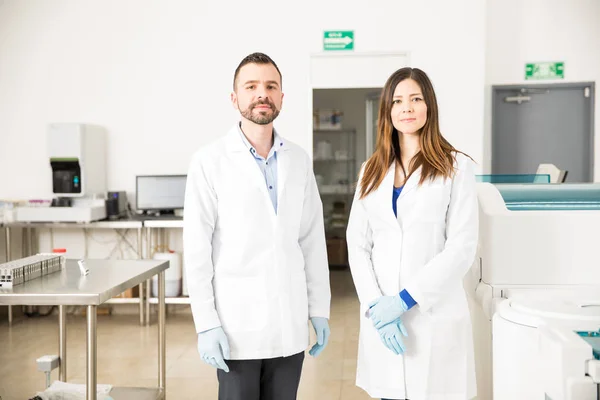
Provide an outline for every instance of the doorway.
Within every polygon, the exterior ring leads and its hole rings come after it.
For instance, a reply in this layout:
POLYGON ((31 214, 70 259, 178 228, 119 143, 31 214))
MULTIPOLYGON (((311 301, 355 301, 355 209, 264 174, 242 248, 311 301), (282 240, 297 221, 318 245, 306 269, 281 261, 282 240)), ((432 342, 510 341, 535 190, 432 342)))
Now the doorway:
POLYGON ((594 101, 594 83, 567 83, 565 84, 492 86, 492 174, 535 174, 539 165, 545 163, 553 164, 561 170, 567 171, 566 182, 592 182, 594 157, 593 151, 594 101))
POLYGON ((364 53, 356 52, 338 53, 324 52, 311 55, 310 64, 310 80, 312 89, 311 104, 313 116, 312 130, 313 158, 313 167, 323 206, 329 263, 331 269, 348 268, 347 246, 345 236, 348 219, 360 168, 362 164, 373 151, 375 138, 377 111, 381 89, 391 74, 395 71, 410 64, 408 53, 364 53))
POLYGON ((329 263, 331 268, 344 268, 348 267, 347 247, 345 236, 349 214, 360 167, 372 153, 373 145, 373 136, 376 114, 370 111, 378 102, 379 88, 368 88, 364 89, 313 89, 313 168, 323 206, 329 263))

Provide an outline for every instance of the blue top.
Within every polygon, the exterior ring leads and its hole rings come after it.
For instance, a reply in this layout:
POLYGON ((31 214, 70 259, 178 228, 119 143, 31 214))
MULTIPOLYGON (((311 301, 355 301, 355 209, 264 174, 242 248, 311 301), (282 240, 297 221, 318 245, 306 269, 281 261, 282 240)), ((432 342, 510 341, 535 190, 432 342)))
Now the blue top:
POLYGON ((412 298, 412 296, 405 290, 407 289, 403 289, 399 294, 400 298, 403 300, 407 307, 407 310, 409 310, 418 303, 412 298))
POLYGON ((276 214, 277 214, 277 150, 282 148, 284 144, 281 138, 274 129, 273 132, 273 144, 266 158, 261 157, 254 147, 250 143, 242 131, 240 126, 238 124, 238 129, 242 139, 255 160, 265 179, 268 192, 276 214))
POLYGON ((402 191, 403 187, 404 186, 398 187, 400 188, 394 187, 393 190, 392 205, 395 216, 397 217, 397 206, 396 204, 399 197, 402 191))
MULTIPOLYGON (((410 294, 404 288, 399 294, 400 298, 403 300, 407 307, 407 309, 410 309, 417 304, 410 294)), ((397 200, 402 192, 403 186, 401 187, 393 187, 392 205, 395 216, 397 217, 397 200)))

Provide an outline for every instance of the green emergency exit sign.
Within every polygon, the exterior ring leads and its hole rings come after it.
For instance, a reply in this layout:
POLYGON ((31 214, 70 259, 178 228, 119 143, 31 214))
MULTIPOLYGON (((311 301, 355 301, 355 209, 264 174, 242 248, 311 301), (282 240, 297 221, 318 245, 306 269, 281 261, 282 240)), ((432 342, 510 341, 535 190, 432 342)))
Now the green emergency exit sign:
POLYGON ((526 64, 525 69, 525 80, 546 79, 564 79, 564 62, 542 62, 540 63, 530 63, 526 64))
POLYGON ((354 31, 325 31, 323 39, 323 49, 326 51, 349 50, 354 50, 354 31))

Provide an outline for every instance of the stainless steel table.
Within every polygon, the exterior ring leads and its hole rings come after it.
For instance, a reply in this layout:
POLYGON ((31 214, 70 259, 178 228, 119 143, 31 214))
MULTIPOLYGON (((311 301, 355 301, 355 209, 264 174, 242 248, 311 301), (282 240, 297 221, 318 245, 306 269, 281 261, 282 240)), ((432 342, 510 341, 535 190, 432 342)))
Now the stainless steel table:
MULTIPOLYGON (((125 230, 125 235, 129 229, 137 229, 137 253, 138 259, 142 259, 142 236, 143 222, 140 220, 117 220, 113 221, 98 221, 86 223, 44 222, 11 222, 5 225, 6 245, 7 249, 6 256, 6 262, 11 261, 11 228, 23 228, 26 240, 26 249, 24 249, 24 255, 32 255, 36 253, 35 244, 35 234, 34 230, 37 228, 56 229, 96 229, 102 229, 125 230)), ((139 284, 139 299, 112 299, 107 303, 125 303, 133 301, 139 304, 139 309, 140 325, 144 325, 144 281, 139 284)), ((12 306, 8 306, 8 319, 9 325, 12 324, 12 306)))
POLYGON ((158 388, 113 388, 110 394, 114 400, 156 400, 165 399, 166 393, 165 288, 165 271, 168 267, 168 261, 156 260, 87 260, 86 265, 90 271, 87 276, 81 276, 76 260, 68 260, 65 270, 32 280, 11 289, 0 289, 0 305, 59 305, 59 354, 60 360, 59 379, 65 382, 67 377, 66 350, 66 317, 65 306, 74 305, 87 306, 87 327, 86 400, 96 400, 97 356, 97 306, 128 289, 158 274, 159 309, 158 314, 158 388))

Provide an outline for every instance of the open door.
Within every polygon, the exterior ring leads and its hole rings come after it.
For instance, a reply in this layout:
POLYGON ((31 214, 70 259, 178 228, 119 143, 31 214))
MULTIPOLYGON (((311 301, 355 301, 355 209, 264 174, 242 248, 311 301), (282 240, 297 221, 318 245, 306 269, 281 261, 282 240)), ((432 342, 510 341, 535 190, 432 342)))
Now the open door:
POLYGON ((311 57, 311 72, 313 124, 313 166, 321 198, 323 203, 328 256, 331 268, 348 268, 347 246, 345 236, 349 214, 360 167, 365 160, 372 154, 375 147, 378 106, 381 89, 391 74, 398 69, 408 65, 408 58, 406 54, 368 54, 353 53, 349 54, 318 54, 311 57))

